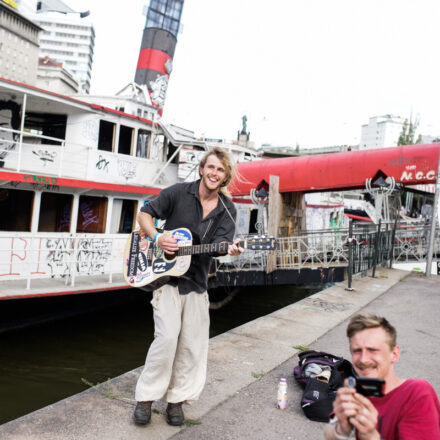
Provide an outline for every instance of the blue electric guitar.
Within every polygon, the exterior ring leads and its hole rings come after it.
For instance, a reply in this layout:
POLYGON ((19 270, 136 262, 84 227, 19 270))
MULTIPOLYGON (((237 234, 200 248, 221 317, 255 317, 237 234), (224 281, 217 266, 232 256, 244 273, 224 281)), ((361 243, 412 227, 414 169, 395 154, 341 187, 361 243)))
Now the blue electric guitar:
MULTIPOLYGON (((124 254, 123 274, 126 281, 132 287, 143 287, 148 285, 148 290, 155 290, 168 281, 168 277, 178 277, 185 274, 191 265, 191 256, 196 254, 217 253, 227 254, 228 246, 233 243, 224 242, 193 245, 192 233, 187 228, 180 228, 164 232, 177 240, 179 249, 175 254, 166 254, 157 244, 153 242, 140 230, 133 231, 127 241, 124 254)), ((272 251, 276 249, 276 238, 255 237, 240 241, 239 246, 247 249, 272 251)))

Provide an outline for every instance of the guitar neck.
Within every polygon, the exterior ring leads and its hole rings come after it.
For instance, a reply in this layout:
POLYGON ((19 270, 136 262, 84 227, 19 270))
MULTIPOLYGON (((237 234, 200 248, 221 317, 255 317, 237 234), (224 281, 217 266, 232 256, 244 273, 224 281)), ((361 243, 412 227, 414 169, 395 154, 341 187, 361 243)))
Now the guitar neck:
MULTIPOLYGON (((222 242, 218 243, 211 243, 179 247, 177 254, 177 256, 192 255, 212 253, 227 253, 228 249, 228 246, 232 244, 227 242, 222 242)), ((240 242, 238 246, 243 246, 245 242, 240 242)))

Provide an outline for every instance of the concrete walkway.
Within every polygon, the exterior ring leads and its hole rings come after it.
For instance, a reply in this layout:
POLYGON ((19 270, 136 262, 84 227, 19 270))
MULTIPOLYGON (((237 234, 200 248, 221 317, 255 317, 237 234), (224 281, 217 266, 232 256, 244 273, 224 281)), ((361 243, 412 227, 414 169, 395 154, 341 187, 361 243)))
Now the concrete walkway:
POLYGON ((210 342, 207 384, 200 400, 192 405, 184 405, 186 418, 198 423, 180 428, 168 426, 164 420, 165 403, 156 402, 151 424, 145 427, 138 427, 132 421, 134 385, 141 369, 129 372, 98 388, 91 389, 8 423, 0 426, 0 438, 5 439, 155 439, 285 439, 322 438, 322 424, 310 421, 303 416, 299 404, 301 390, 293 381, 292 370, 297 361, 298 345, 324 350, 348 357, 345 329, 349 317, 360 310, 384 314, 397 327, 402 354, 398 369, 400 375, 406 377, 416 376, 426 378, 440 391, 440 378, 437 367, 438 361, 440 326, 437 315, 440 308, 440 288, 438 276, 427 279, 422 275, 387 269, 379 269, 377 278, 355 278, 353 285, 355 292, 345 291, 345 284, 334 286, 292 305, 213 338, 210 342), (286 377, 288 382, 288 408, 283 411, 275 409, 277 386, 280 377, 286 377))

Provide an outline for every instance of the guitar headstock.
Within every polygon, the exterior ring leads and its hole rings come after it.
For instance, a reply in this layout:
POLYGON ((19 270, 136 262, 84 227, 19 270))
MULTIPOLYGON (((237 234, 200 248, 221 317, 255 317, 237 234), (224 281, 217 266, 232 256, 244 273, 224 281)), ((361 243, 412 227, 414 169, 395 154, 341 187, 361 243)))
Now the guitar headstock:
POLYGON ((277 245, 277 243, 276 238, 272 237, 258 236, 250 238, 244 241, 246 250, 247 249, 254 250, 261 250, 272 251, 276 249, 277 245))

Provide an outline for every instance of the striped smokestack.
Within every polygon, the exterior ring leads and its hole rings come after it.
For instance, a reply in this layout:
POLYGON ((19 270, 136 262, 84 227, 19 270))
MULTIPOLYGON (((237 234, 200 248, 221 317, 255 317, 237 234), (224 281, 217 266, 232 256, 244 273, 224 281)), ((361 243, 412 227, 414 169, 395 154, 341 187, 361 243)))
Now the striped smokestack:
POLYGON ((172 69, 172 62, 177 41, 177 36, 179 29, 184 0, 151 0, 147 15, 135 77, 135 82, 140 85, 146 85, 153 105, 157 107, 160 115, 162 114, 169 77, 172 69))

